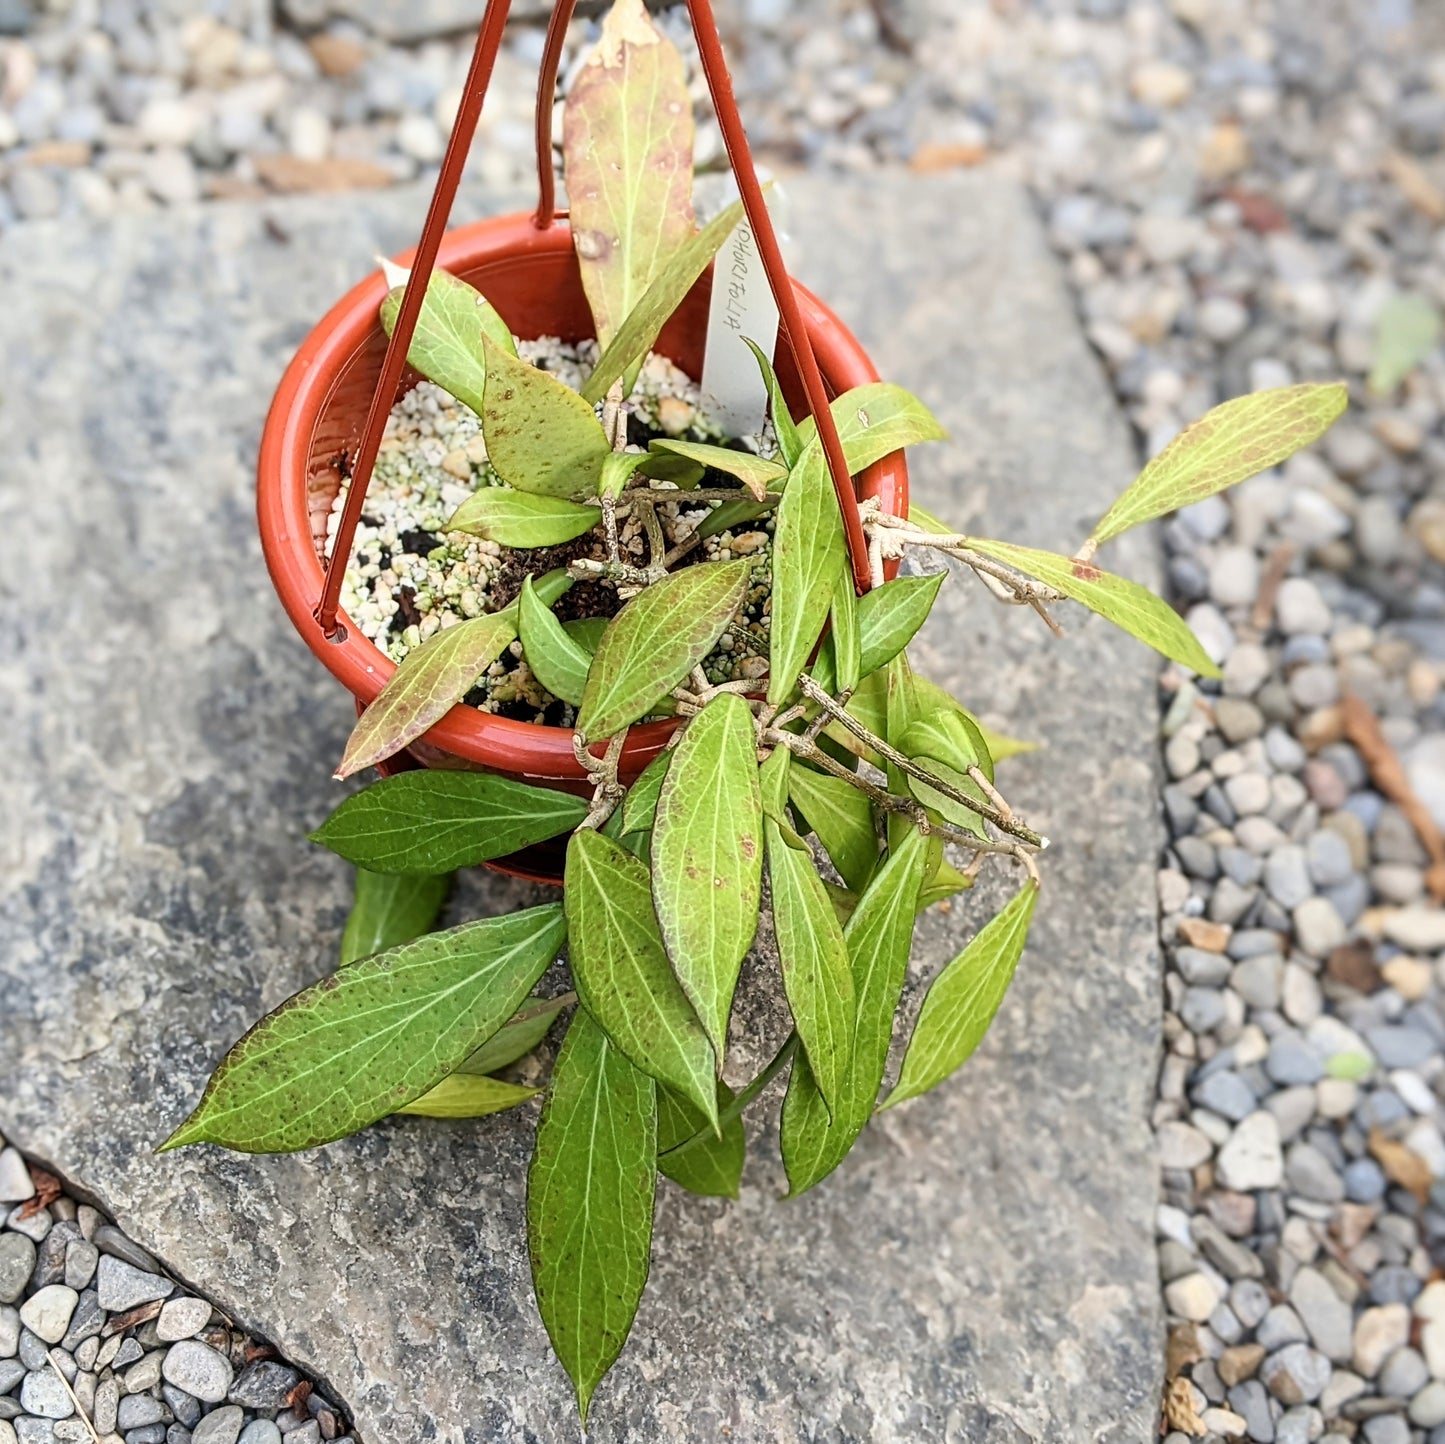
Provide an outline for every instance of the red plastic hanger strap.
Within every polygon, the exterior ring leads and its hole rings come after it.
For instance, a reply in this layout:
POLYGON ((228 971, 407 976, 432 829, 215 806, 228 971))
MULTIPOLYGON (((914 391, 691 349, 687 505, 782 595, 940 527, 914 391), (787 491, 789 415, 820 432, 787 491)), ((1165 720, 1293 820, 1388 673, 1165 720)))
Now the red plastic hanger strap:
POLYGON ((728 154, 773 295, 776 300, 788 342, 826 458, 843 520, 856 591, 864 594, 871 584, 866 537, 858 514, 856 494, 825 387, 757 176, 734 93, 710 0, 687 0, 704 70, 728 154))
POLYGON ((400 309, 386 352, 356 457, 351 466, 349 487, 326 570, 322 593, 314 614, 327 638, 336 634, 340 591, 375 462, 420 315, 422 305, 479 119, 512 0, 488 0, 462 97, 437 180, 400 309))

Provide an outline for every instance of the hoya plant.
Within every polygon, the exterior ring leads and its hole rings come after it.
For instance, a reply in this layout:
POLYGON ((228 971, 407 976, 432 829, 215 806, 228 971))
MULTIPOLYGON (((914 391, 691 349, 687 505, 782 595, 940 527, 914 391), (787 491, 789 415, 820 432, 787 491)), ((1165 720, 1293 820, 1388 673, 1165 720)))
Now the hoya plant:
MULTIPOLYGON (((545 1084, 527 1190, 527 1236, 539 1312, 582 1412, 625 1343, 648 1272, 657 1174, 701 1195, 735 1196, 745 1162, 744 1113, 785 1070, 779 1137, 790 1196, 810 1190, 841 1164, 872 1116, 938 1086, 978 1048, 1016 971, 1038 896, 1044 839, 1007 803, 995 767, 1020 745, 987 731, 966 705, 911 669, 906 652, 950 573, 1040 614, 1078 602, 1202 677, 1219 673, 1200 643, 1166 602, 1095 562, 1116 536, 1273 466, 1322 434, 1346 405, 1343 385, 1301 384, 1220 405, 1154 458, 1070 556, 952 530, 914 505, 907 517, 859 504, 873 584, 858 596, 840 511, 814 419, 793 420, 765 351, 755 347, 770 423, 752 440, 637 432, 641 378, 658 335, 739 219, 734 206, 699 231, 692 216, 691 115, 683 63, 635 0, 619 0, 567 100, 564 155, 574 241, 599 344, 577 388, 526 360, 496 310, 468 284, 442 272, 431 275, 410 362, 479 422, 488 470, 444 530, 490 542, 522 569, 513 600, 412 638, 394 675, 356 724, 338 772, 345 777, 395 757, 468 696, 505 653, 575 722, 574 751, 592 786, 581 796, 475 770, 403 771, 353 793, 312 836, 359 869, 337 969, 260 1020, 223 1058, 195 1110, 166 1142, 279 1153, 324 1145, 395 1114, 471 1119, 518 1107, 542 1090, 517 1083, 515 1065, 562 1032, 545 1084), (969 889, 987 864, 1016 869, 1018 891, 929 982, 893 1079, 885 1079, 918 914, 969 889), (561 898, 433 931, 454 872, 563 836, 568 839, 561 898), (728 1050, 735 991, 766 910, 778 968, 755 985, 779 992, 793 1025, 778 1053, 751 1079, 737 1078, 728 1050), (669 744, 630 782, 621 765, 629 727, 671 717, 669 744), (959 565, 885 581, 888 563, 909 552, 959 565), (564 622, 556 608, 574 587, 593 600, 564 622)), ((879 382, 838 396, 832 407, 851 472, 944 432, 919 400, 879 382)), ((403 273, 381 311, 390 329, 408 279, 403 273)))

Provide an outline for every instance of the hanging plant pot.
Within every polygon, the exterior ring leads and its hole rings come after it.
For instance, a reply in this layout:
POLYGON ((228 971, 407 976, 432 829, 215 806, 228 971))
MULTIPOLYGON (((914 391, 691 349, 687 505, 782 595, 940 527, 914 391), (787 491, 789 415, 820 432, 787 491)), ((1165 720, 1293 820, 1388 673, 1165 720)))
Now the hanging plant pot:
MULTIPOLYGON (((378 271, 343 297, 304 341, 282 379, 265 424, 258 466, 258 522, 269 572, 286 611, 312 651, 363 707, 374 699, 396 667, 343 613, 336 634, 328 640, 313 614, 323 585, 327 523, 350 459, 356 455, 388 343, 377 315, 387 284, 378 271)), ((567 224, 539 228, 531 214, 512 214, 450 231, 442 241, 437 263, 486 294, 517 337, 556 336, 571 343, 593 337, 593 325, 567 224)), ((408 750, 419 765, 485 769, 536 782, 585 788, 585 773, 574 755, 572 729, 517 721, 459 704, 408 750)), ((820 370, 832 395, 879 379, 860 343, 831 310, 803 287, 795 289, 820 370)), ((668 323, 654 348, 692 377, 701 375, 712 273, 707 272, 668 323)), ((905 459, 900 451, 867 468, 856 481, 859 498, 878 498, 884 510, 906 517, 908 485, 905 459)), ((632 727, 624 747, 621 774, 630 781, 664 745, 677 724, 668 719, 632 727)), ((779 378, 794 410, 802 410, 802 387, 787 347, 778 347, 779 378)), ((408 369, 395 396, 399 397, 420 379, 408 369)))

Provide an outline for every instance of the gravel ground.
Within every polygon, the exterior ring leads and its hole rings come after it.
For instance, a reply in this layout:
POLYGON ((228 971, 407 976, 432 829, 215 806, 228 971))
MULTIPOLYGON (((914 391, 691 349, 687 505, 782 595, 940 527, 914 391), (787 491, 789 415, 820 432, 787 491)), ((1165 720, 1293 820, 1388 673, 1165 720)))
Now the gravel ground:
MULTIPOLYGON (((1172 840, 1159 869, 1167 1041, 1156 1110, 1165 1200, 1158 1219, 1162 1286, 1173 1323, 1165 1430, 1170 1444, 1190 1438, 1445 1444, 1445 1006, 1445 916, 1431 892, 1433 859, 1402 798, 1445 826, 1445 368, 1438 347, 1376 395, 1364 383, 1393 327, 1445 303, 1445 12, 1436 4, 1373 0, 746 0, 735 71, 751 134, 767 161, 853 169, 996 164, 1031 183, 1076 292, 1082 317, 1147 452, 1224 396, 1298 379, 1347 377, 1353 408, 1321 447, 1164 527, 1173 594, 1226 671, 1218 688, 1169 672, 1162 679, 1163 806, 1172 840)), ((23 0, 0 0, 0 77, 0 222, 81 210, 97 214, 212 195, 384 183, 434 166, 470 42, 442 38, 396 47, 343 20, 311 35, 286 30, 263 5, 220 0, 203 19, 127 0, 63 5, 27 22, 23 0)), ((509 38, 472 168, 497 186, 526 177, 530 85, 542 31, 531 24, 509 38)), ((716 160, 715 129, 702 126, 699 161, 716 160)))
POLYGON ((0 1142, 0 1444, 185 1444, 351 1444, 342 1413, 269 1347, 252 1339, 170 1278, 161 1266, 94 1208, 60 1193, 60 1183, 0 1142))

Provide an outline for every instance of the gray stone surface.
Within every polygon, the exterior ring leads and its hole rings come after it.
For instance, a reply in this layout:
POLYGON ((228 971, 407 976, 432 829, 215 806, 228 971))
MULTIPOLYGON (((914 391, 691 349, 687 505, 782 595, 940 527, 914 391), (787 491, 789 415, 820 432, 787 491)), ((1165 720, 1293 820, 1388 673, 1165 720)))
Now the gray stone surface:
MULTIPOLYGON (((353 1411, 364 1441, 576 1439, 571 1401, 531 1302, 521 1217, 530 1110, 467 1125, 399 1119, 306 1155, 252 1159, 205 1148, 154 1158, 149 1151, 189 1109, 222 1049, 264 1010, 329 969, 349 898, 348 869, 304 841, 338 796, 327 776, 351 722, 350 703, 292 634, 268 586, 253 528, 251 467, 268 397, 293 346, 376 252, 414 239, 422 197, 401 192, 118 221, 111 231, 25 226, 0 240, 0 353, 7 357, 0 518, 11 562, 0 574, 0 705, 9 727, 0 773, 0 1128, 97 1196, 135 1238, 242 1322, 270 1335, 353 1411)), ((1070 612, 1066 642, 964 581, 949 587, 917 655, 986 715, 1050 746, 1008 767, 1010 795, 1055 840, 1032 944, 994 1032, 961 1077, 871 1129, 841 1173, 799 1202, 783 1205, 773 1125, 757 1122, 741 1202, 696 1201, 662 1184, 652 1277, 630 1346, 593 1405, 592 1441, 705 1440, 1062 1440, 1131 1444, 1154 1436, 1163 1349, 1151 1230, 1156 1184, 1147 1116, 1160 1037, 1153 877, 1158 852, 1152 659, 1100 622, 1070 612)), ((921 500, 954 520, 1032 544, 1071 548, 1133 470, 1132 451, 1025 197, 1001 178, 963 174, 852 185, 791 180, 799 269, 870 342, 880 372, 920 391, 954 431, 953 444, 919 451, 914 474, 921 500)), ((1004 894, 1002 879, 921 925, 911 996, 1004 894)), ((743 1070, 779 1036, 777 1011, 753 1005, 739 1016, 737 1062, 743 1070)), ((501 910, 534 890, 489 876, 468 883, 467 904, 501 910)), ((1153 581, 1149 538, 1131 535, 1110 550, 1117 569, 1153 581)))

